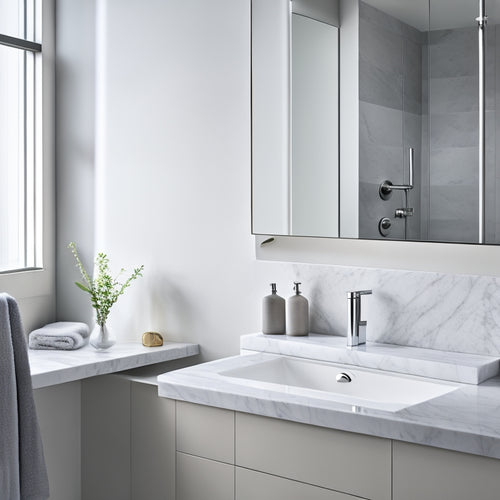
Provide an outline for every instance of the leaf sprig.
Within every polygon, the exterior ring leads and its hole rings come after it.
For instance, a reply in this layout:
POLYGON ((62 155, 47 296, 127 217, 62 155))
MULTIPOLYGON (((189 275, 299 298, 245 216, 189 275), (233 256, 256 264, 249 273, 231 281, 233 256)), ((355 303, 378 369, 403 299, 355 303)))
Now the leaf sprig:
POLYGON ((134 280, 142 276, 144 265, 134 269, 131 275, 123 282, 118 281, 125 271, 123 267, 115 278, 111 276, 109 268, 109 259, 105 253, 99 252, 95 258, 96 275, 93 279, 85 269, 77 251, 75 243, 71 242, 68 246, 71 250, 75 258, 77 266, 85 283, 75 282, 75 285, 83 291, 90 294, 92 307, 96 310, 96 321, 102 327, 104 326, 110 313, 112 305, 117 302, 119 296, 124 294, 125 289, 129 287, 134 280))

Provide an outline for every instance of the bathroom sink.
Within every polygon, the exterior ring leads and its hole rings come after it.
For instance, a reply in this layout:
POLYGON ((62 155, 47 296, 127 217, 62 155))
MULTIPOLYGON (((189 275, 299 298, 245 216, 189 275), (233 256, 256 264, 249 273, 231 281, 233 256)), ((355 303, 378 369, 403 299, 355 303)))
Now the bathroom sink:
POLYGON ((359 407, 364 407, 389 411, 397 411, 446 394, 458 388, 459 384, 418 377, 361 368, 349 365, 332 364, 273 355, 271 358, 248 365, 219 372, 221 376, 245 380, 245 384, 255 387, 344 403, 359 407))

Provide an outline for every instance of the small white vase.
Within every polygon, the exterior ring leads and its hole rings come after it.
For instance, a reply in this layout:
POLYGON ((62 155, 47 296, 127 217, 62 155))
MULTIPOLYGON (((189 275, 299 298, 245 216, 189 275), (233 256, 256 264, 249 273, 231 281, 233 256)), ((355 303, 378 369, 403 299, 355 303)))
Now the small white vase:
POLYGON ((94 327, 90 336, 89 343, 96 349, 100 351, 108 350, 114 345, 116 341, 112 333, 105 323, 102 327, 100 324, 96 323, 94 327))

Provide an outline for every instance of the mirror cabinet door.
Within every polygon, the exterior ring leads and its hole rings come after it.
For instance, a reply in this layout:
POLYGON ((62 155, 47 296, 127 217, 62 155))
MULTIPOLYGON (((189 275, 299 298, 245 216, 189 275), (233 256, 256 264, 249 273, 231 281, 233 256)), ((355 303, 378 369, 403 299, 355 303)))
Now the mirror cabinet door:
POLYGON ((253 232, 258 234, 309 235, 337 237, 339 232, 339 173, 338 127, 339 119, 339 57, 338 8, 336 0, 252 0, 252 178, 253 232))

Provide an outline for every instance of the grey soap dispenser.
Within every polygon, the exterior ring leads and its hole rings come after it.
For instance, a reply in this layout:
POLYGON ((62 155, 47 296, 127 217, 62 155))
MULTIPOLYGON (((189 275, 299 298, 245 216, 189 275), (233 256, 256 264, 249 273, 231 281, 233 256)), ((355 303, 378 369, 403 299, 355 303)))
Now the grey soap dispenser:
POLYGON ((267 334, 285 334, 285 300, 277 294, 276 283, 271 283, 271 294, 264 297, 262 304, 262 333, 267 334))
POLYGON ((288 299, 287 308, 287 335, 294 336, 305 336, 309 334, 309 307, 308 300, 303 296, 301 294, 299 287, 301 283, 297 282, 294 282, 294 286, 295 294, 288 299))

